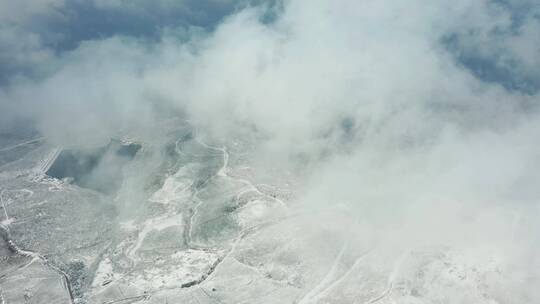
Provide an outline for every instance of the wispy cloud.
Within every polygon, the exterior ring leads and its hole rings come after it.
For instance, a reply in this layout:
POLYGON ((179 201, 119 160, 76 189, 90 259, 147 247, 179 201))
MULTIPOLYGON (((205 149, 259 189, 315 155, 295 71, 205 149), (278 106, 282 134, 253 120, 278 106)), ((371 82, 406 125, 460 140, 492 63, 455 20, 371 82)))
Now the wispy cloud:
POLYGON ((117 29, 101 37, 99 30, 83 37, 68 49, 56 49, 46 36, 25 26, 38 14, 65 14, 68 4, 56 1, 15 15, 0 15, 0 27, 2 78, 5 82, 0 91, 1 119, 19 116, 31 119, 48 139, 64 146, 104 142, 124 131, 140 135, 142 140, 157 136, 153 128, 164 112, 185 114, 201 133, 226 141, 242 135, 258 138, 253 161, 261 172, 279 162, 284 170, 294 171, 302 186, 293 208, 305 213, 338 208, 345 208, 359 223, 378 227, 388 242, 395 244, 448 245, 466 249, 481 244, 516 259, 517 281, 508 283, 514 293, 537 300, 540 295, 531 287, 515 283, 529 274, 526 265, 538 265, 538 224, 526 220, 521 224, 531 230, 516 243, 512 219, 517 214, 537 219, 540 147, 535 143, 540 126, 538 111, 540 75, 540 23, 536 1, 454 1, 450 3, 418 1, 286 1, 268 22, 268 6, 242 5, 228 1, 187 2, 182 4, 112 1, 96 1, 93 8, 107 16, 138 16, 160 27, 151 36, 138 35, 119 20, 117 29), (173 22, 172 9, 212 27, 195 27, 173 22), (147 15, 172 21, 161 24, 147 15), (202 11, 213 16, 201 16, 202 11))

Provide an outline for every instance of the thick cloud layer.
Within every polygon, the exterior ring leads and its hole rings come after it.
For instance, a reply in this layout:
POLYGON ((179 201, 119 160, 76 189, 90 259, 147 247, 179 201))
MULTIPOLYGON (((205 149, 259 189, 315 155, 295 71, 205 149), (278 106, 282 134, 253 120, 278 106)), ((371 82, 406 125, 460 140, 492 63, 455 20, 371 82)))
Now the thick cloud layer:
MULTIPOLYGON (((258 137, 256 158, 263 172, 267 163, 281 163, 284 170, 296 170, 302 182, 295 208, 307 213, 343 208, 360 223, 376 227, 382 238, 397 246, 426 245, 447 245, 461 248, 486 247, 508 257, 516 268, 515 293, 529 299, 539 299, 535 290, 519 284, 538 270, 538 232, 540 148, 535 140, 540 130, 538 107, 540 82, 540 10, 534 1, 454 1, 450 3, 419 1, 290 1, 278 4, 239 6, 231 1, 179 2, 154 2, 94 1, 91 11, 114 19, 104 32, 85 25, 79 37, 57 38, 67 33, 52 27, 37 31, 30 25, 44 15, 59 20, 70 16, 60 13, 91 4, 53 1, 1 16, 2 66, 1 117, 4 122, 16 117, 31 119, 49 140, 63 146, 103 143, 120 133, 137 134, 142 141, 155 139, 154 125, 165 113, 186 116, 203 134, 224 141, 240 136, 258 137), (135 18, 134 28, 126 27, 135 18)), ((75 10, 89 26, 98 16, 75 10)))

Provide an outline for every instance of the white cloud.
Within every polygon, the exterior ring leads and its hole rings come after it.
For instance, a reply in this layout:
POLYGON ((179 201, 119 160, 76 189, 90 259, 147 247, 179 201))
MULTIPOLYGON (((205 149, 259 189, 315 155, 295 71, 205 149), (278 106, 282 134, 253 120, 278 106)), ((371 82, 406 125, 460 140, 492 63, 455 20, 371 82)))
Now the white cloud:
MULTIPOLYGON (((228 139, 242 133, 261 138, 258 157, 268 163, 258 169, 267 170, 269 159, 282 162, 289 169, 301 166, 302 190, 296 203, 300 211, 333 209, 340 203, 357 219, 387 232, 402 224, 402 231, 384 236, 389 243, 444 244, 465 248, 473 244, 483 244, 504 254, 513 241, 507 219, 518 213, 534 219, 538 216, 539 149, 535 143, 540 124, 536 103, 540 102, 538 93, 525 94, 479 78, 456 61, 442 41, 449 35, 460 34, 459 52, 474 51, 499 64, 500 55, 510 56, 513 72, 524 77, 538 77, 538 20, 528 16, 517 32, 491 36, 494 29, 511 27, 511 16, 504 8, 487 1, 455 1, 451 3, 412 1, 405 2, 338 1, 288 1, 282 16, 272 23, 263 25, 259 9, 246 9, 228 18, 210 36, 193 33, 191 41, 185 44, 169 34, 153 46, 131 38, 118 37, 88 43, 54 61, 58 71, 44 81, 19 83, 5 92, 5 97, 32 110, 43 133, 61 144, 104 141, 115 132, 134 129, 150 138, 154 135, 152 125, 163 106, 185 111, 198 129, 216 138, 228 139)), ((515 249, 521 256, 538 252, 538 224, 523 224, 532 230, 515 249)), ((515 294, 535 294, 534 290, 516 283, 515 294)))

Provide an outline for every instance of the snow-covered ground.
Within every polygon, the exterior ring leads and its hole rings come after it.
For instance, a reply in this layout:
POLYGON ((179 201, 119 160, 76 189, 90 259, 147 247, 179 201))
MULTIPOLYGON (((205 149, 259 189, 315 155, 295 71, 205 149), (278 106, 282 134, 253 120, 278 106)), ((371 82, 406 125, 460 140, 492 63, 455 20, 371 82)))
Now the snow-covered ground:
MULTIPOLYGON (((382 239, 367 234, 347 212, 319 215, 295 213, 289 194, 295 190, 281 186, 295 183, 291 180, 273 185, 247 174, 249 167, 225 145, 207 143, 203 139, 195 137, 181 140, 174 138, 173 160, 165 170, 161 169, 158 181, 150 186, 140 212, 129 202, 119 205, 124 196, 111 197, 42 175, 58 155, 58 148, 43 148, 20 163, 36 165, 25 170, 13 170, 1 175, 0 203, 4 244, 0 251, 0 303, 299 303, 303 304, 314 303, 527 303, 527 299, 505 292, 505 281, 513 272, 503 256, 480 255, 450 247, 392 247, 382 239)), ((145 160, 143 155, 133 160, 135 166, 145 160)), ((518 230, 519 220, 514 219, 513 226, 518 230)))

